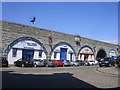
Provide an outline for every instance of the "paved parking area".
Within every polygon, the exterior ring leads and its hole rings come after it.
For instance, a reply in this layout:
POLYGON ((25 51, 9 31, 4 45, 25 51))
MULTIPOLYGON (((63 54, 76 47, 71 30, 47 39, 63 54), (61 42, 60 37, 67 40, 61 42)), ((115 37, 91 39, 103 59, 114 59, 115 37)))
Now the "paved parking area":
POLYGON ((114 77, 107 75, 99 73, 96 70, 97 66, 80 66, 78 67, 36 67, 38 68, 31 67, 27 67, 23 68, 19 67, 15 67, 3 68, 2 71, 3 78, 2 82, 3 84, 3 88, 115 88, 119 86, 118 83, 118 76, 114 77))

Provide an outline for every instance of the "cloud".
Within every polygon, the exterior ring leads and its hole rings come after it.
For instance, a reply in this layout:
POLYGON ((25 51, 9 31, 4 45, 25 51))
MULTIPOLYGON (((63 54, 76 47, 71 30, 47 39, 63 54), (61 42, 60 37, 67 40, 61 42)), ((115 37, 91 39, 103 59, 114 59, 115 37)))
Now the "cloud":
POLYGON ((99 40, 101 41, 114 44, 118 44, 118 40, 99 40))

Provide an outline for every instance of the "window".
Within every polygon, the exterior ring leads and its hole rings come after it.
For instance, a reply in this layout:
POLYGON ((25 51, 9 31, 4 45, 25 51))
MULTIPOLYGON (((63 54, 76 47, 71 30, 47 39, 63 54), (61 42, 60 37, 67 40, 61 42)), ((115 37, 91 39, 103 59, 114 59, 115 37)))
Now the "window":
POLYGON ((57 54, 57 52, 54 52, 54 58, 56 58, 57 54))
POLYGON ((73 53, 70 53, 70 61, 72 61, 72 57, 73 53))
POLYGON ((42 58, 42 50, 40 50, 39 53, 39 58, 42 58))
POLYGON ((17 53, 17 49, 13 48, 12 57, 16 57, 17 53))

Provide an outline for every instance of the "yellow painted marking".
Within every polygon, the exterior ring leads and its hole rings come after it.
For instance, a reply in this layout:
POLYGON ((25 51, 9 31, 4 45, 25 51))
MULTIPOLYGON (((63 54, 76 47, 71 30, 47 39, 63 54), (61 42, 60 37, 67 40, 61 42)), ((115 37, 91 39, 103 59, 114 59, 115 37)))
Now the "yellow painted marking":
POLYGON ((113 74, 115 75, 108 73, 107 73, 97 70, 97 68, 93 68, 93 72, 94 71, 101 74, 107 75, 113 77, 119 76, 117 75, 113 74))

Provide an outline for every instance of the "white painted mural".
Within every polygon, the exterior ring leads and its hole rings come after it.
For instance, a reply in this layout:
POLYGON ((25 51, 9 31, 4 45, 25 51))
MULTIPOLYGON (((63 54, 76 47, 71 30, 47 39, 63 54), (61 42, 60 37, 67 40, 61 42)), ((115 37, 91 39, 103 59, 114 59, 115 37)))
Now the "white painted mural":
POLYGON ((71 47, 67 45, 63 44, 58 46, 57 46, 52 53, 51 58, 51 59, 55 59, 60 60, 60 56, 61 48, 63 48, 67 49, 66 55, 66 59, 69 60, 70 60, 71 56, 72 57, 72 61, 76 60, 75 59, 75 54, 71 47), (56 51, 56 58, 54 58, 54 55, 56 51), (72 56, 70 55, 72 52, 72 56))
POLYGON ((78 60, 84 60, 89 61, 94 60, 94 55, 91 49, 87 47, 86 47, 82 49, 81 50, 79 53, 78 60))
POLYGON ((25 41, 21 41, 15 44, 9 52, 8 55, 8 63, 10 64, 14 64, 14 61, 16 61, 21 58, 22 58, 22 56, 23 52, 22 54, 23 50, 22 52, 23 49, 32 50, 34 51, 33 59, 46 59, 46 55, 42 47, 37 43, 33 41, 29 40, 23 40, 25 41), (13 49, 16 49, 16 56, 13 57, 13 49), (39 51, 42 51, 41 55, 42 54, 40 58, 39 54, 39 51))

